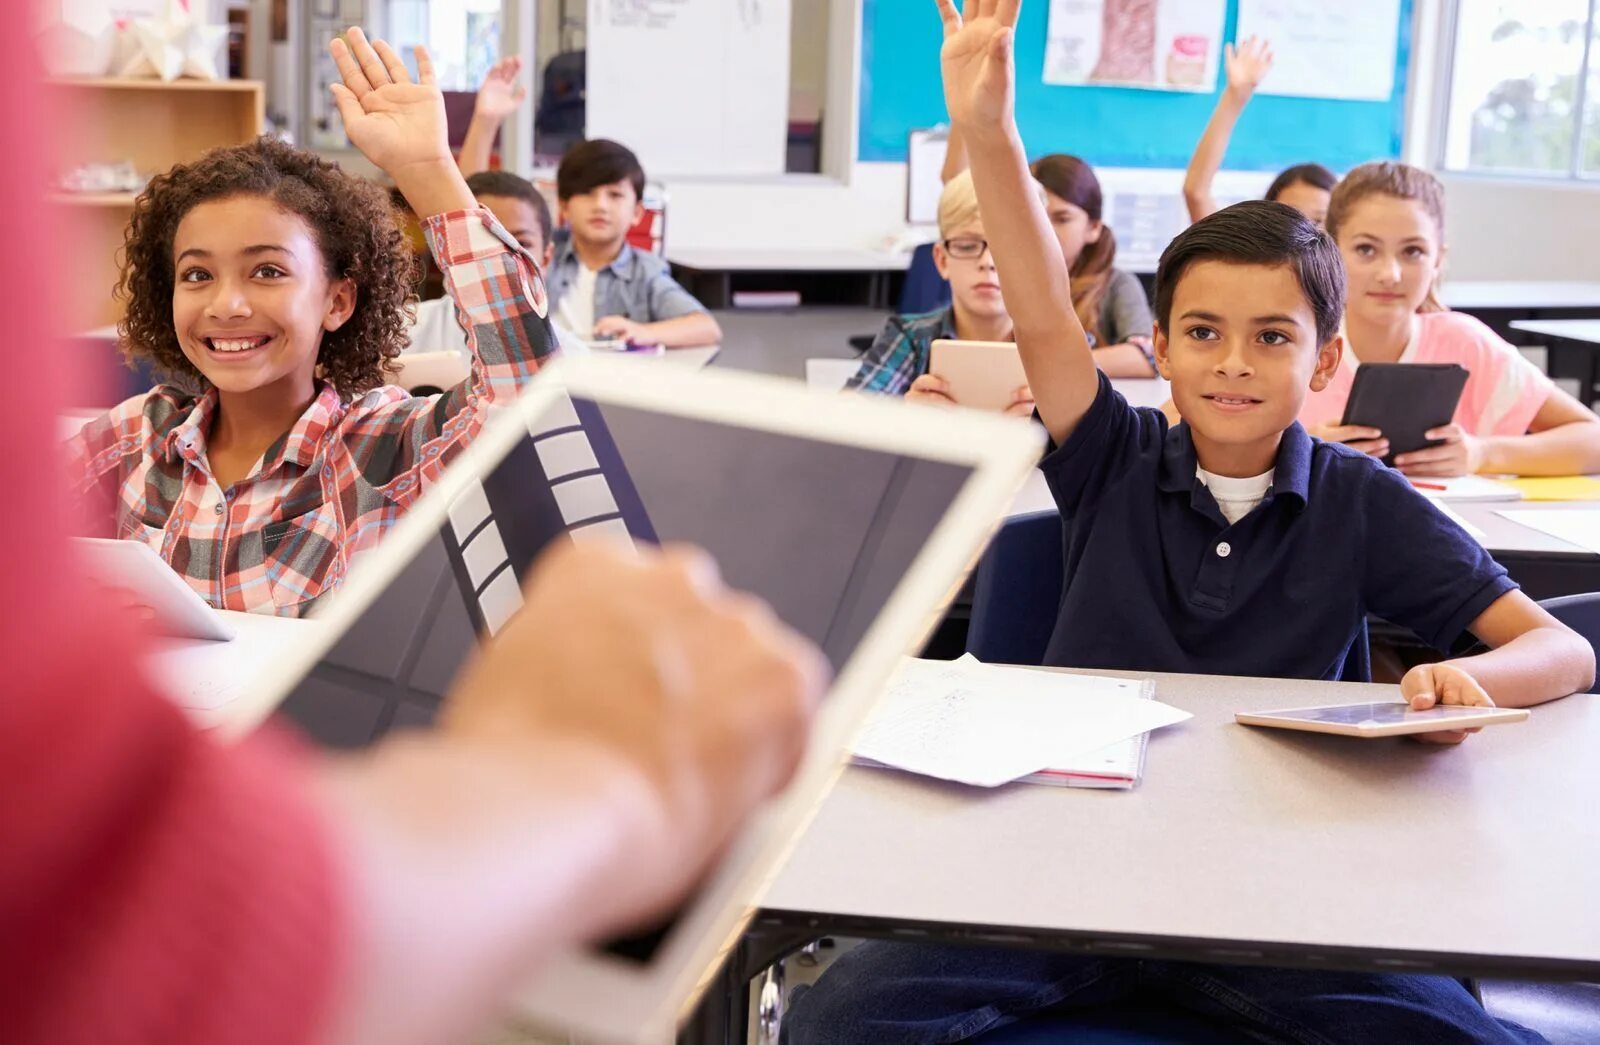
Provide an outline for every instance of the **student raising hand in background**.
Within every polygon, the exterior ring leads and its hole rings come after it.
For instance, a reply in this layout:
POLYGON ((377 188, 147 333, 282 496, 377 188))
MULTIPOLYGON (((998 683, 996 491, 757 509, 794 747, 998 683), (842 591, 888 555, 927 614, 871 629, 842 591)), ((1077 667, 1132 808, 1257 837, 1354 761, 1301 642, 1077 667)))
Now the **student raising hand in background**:
POLYGON ((465 177, 489 169, 493 144, 502 125, 527 99, 527 87, 519 80, 523 62, 520 56, 512 55, 501 59, 488 72, 476 95, 474 111, 458 157, 458 164, 465 177))

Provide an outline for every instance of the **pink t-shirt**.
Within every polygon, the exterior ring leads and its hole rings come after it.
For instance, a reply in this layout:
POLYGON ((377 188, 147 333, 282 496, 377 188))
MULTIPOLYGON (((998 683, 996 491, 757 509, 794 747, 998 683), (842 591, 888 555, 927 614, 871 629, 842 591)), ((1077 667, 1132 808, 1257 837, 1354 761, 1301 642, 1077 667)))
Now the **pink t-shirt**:
MULTIPOLYGON (((1477 436, 1524 434, 1554 388, 1549 378, 1482 322, 1464 313, 1445 311, 1419 314, 1416 335, 1398 360, 1404 363, 1458 363, 1470 372, 1453 420, 1468 433, 1477 436)), ((1347 346, 1340 367, 1325 390, 1309 393, 1298 419, 1307 428, 1326 423, 1338 424, 1342 418, 1358 365, 1347 346)))

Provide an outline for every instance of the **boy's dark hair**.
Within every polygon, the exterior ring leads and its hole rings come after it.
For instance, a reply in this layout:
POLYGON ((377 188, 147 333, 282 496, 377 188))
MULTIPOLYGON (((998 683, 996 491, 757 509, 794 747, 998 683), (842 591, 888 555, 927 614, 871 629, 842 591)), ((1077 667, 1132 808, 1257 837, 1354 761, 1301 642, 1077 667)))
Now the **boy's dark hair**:
POLYGON ((1314 163, 1306 163, 1293 166, 1283 171, 1273 180, 1264 197, 1267 201, 1276 201, 1284 191, 1296 184, 1305 184, 1331 193, 1338 181, 1337 176, 1325 166, 1314 163))
POLYGON ((1290 265, 1314 315, 1318 345, 1325 344, 1338 332, 1344 310, 1346 279, 1341 257, 1331 237, 1298 211, 1284 204, 1264 200, 1241 202, 1218 211, 1188 227, 1169 244, 1159 260, 1155 283, 1155 316, 1163 331, 1169 331, 1175 288, 1185 271, 1196 262, 1213 260, 1242 265, 1290 265))
POLYGON ((467 186, 475 197, 493 196, 525 200, 533 209, 541 231, 543 242, 549 246, 553 233, 553 221, 547 202, 542 193, 528 180, 505 170, 485 170, 474 174, 466 179, 467 186))
POLYGON ((592 191, 598 187, 626 180, 633 186, 636 197, 642 199, 645 185, 645 174, 635 154, 623 145, 607 139, 593 139, 573 145, 564 155, 557 170, 557 197, 563 201, 592 191))
POLYGON ((127 359, 148 358, 167 374, 203 384, 203 376, 184 355, 174 327, 175 233, 183 218, 198 204, 238 197, 260 196, 302 219, 315 238, 330 279, 351 279, 357 298, 352 316, 336 331, 324 332, 317 361, 322 375, 346 401, 385 383, 389 364, 407 346, 413 306, 409 304, 418 264, 396 221, 388 195, 375 184, 342 171, 338 165, 268 136, 247 144, 213 150, 192 163, 178 165, 152 179, 136 201, 124 241, 122 271, 115 293, 127 308, 118 330, 127 359))

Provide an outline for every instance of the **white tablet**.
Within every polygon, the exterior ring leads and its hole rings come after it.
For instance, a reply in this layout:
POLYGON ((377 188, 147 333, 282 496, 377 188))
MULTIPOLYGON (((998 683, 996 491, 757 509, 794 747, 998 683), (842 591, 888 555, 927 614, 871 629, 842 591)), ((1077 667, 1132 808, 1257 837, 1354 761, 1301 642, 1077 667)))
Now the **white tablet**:
POLYGON ((150 547, 137 541, 90 538, 78 538, 73 541, 88 576, 93 583, 131 604, 150 609, 150 627, 160 634, 193 639, 228 640, 234 637, 234 630, 150 547))
POLYGON ((542 548, 555 539, 696 543, 714 556, 728 585, 763 597, 786 622, 819 644, 837 672, 795 783, 748 827, 687 905, 651 933, 563 955, 519 993, 517 1007, 524 1020, 580 1037, 619 1042, 668 1041, 744 927, 759 895, 845 761, 848 741, 900 658, 923 642, 1037 459, 1042 441, 1035 425, 973 412, 950 416, 879 397, 845 397, 809 391, 796 382, 732 372, 638 366, 624 359, 599 356, 553 362, 484 431, 315 615, 324 633, 241 701, 227 729, 236 733, 276 710, 326 744, 361 748, 397 726, 427 728, 455 674, 481 638, 495 634, 522 606, 521 581, 542 548))
POLYGON ((1413 711, 1407 702, 1379 702, 1256 713, 1236 713, 1236 719, 1240 724, 1369 738, 1467 729, 1524 721, 1528 716, 1528 710, 1487 707, 1439 706, 1423 711, 1413 711))
POLYGON ((950 384, 951 394, 959 405, 990 411, 1003 411, 1012 404, 1017 389, 1029 383, 1015 343, 938 339, 931 343, 929 372, 946 380, 950 384))

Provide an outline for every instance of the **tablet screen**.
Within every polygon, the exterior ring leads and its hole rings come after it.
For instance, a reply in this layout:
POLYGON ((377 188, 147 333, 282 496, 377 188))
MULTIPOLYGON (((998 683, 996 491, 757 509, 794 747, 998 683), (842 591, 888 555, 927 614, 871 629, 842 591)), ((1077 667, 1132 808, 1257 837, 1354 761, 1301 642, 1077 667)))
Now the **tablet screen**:
MULTIPOLYGON (((728 586, 759 595, 790 625, 819 645, 837 672, 843 667, 972 473, 968 466, 592 401, 562 398, 490 471, 451 504, 447 520, 283 702, 279 710, 318 741, 339 748, 361 748, 395 728, 427 726, 477 641, 500 630, 521 607, 521 585, 539 552, 552 540, 604 537, 634 541, 694 543, 713 555, 728 586)), ((661 932, 613 944, 613 953, 647 961, 662 936, 661 932)))

